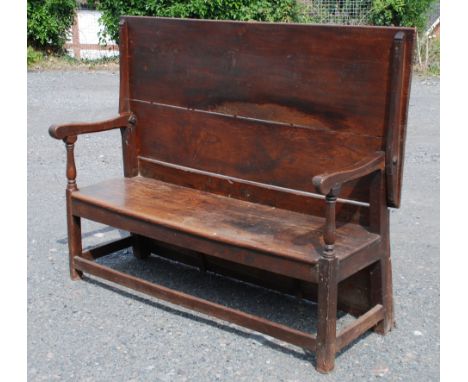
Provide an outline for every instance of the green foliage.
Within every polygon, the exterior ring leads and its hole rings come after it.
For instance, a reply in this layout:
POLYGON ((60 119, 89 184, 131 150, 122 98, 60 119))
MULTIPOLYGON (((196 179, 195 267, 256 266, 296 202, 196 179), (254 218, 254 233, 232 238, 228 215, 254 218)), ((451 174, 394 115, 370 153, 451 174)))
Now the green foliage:
POLYGON ((370 16, 370 20, 372 24, 376 25, 391 26, 389 25, 400 26, 417 27, 420 31, 425 28, 427 20, 427 13, 434 0, 373 0, 370 16))
POLYGON ((327 23, 351 25, 360 25, 366 23, 368 13, 371 7, 372 0, 342 0, 338 1, 320 0, 308 0, 307 5, 308 11, 310 15, 311 22, 318 23, 327 23))
POLYGON ((435 38, 430 41, 428 48, 428 72, 432 75, 436 75, 436 76, 440 75, 440 40, 439 38, 435 38))
POLYGON ((301 7, 296 0, 174 0, 100 0, 97 4, 97 8, 103 12, 101 20, 105 28, 104 37, 110 37, 117 41, 119 29, 118 25, 120 16, 125 15, 154 16, 188 18, 219 19, 238 20, 247 21, 252 20, 276 22, 295 22, 306 21, 301 7))
POLYGON ((38 49, 57 52, 61 51, 66 40, 67 34, 73 23, 76 6, 76 0, 28 0, 27 5, 27 33, 28 45, 38 49))
POLYGON ((27 66, 29 67, 39 62, 43 59, 43 56, 42 52, 37 51, 32 48, 33 47, 28 46, 27 49, 27 66))
POLYGON ((416 63, 414 69, 418 72, 424 75, 440 76, 440 41, 439 37, 434 36, 430 38, 427 38, 420 42, 419 47, 416 63))

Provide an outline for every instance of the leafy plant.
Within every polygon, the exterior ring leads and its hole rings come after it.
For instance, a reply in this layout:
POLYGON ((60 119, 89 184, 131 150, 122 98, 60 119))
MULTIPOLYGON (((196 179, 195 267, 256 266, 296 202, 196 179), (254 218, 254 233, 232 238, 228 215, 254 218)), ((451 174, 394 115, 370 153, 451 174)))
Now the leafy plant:
POLYGON ((433 75, 440 75, 440 40, 437 36, 437 38, 431 39, 427 47, 428 51, 427 58, 428 56, 428 72, 433 75))
POLYGON ((61 52, 66 41, 67 34, 73 23, 76 7, 76 0, 28 0, 27 5, 27 35, 28 45, 38 49, 46 50, 50 52, 61 52))
POLYGON ((440 75, 440 38, 434 35, 426 37, 419 41, 418 45, 417 54, 417 59, 414 66, 415 70, 425 75, 433 75, 437 76, 440 75))
POLYGON ((320 0, 308 0, 307 3, 308 12, 312 22, 321 23, 347 24, 354 25, 361 25, 367 21, 367 16, 371 7, 372 0, 342 0, 338 1, 320 0))
POLYGON ((43 59, 43 54, 40 52, 33 49, 32 47, 28 46, 27 49, 27 66, 29 67, 35 64, 43 59))
POLYGON ((119 30, 118 25, 120 16, 125 15, 154 16, 189 18, 218 19, 241 20, 245 21, 252 20, 276 22, 295 22, 306 21, 301 5, 295 0, 177 0, 100 0, 97 4, 97 9, 102 11, 101 21, 105 28, 102 38, 109 37, 117 41, 119 30))
POLYGON ((426 26, 427 18, 427 14, 434 0, 373 0, 372 8, 370 14, 370 20, 372 24, 376 25, 391 26, 389 25, 416 27, 421 31, 426 26))

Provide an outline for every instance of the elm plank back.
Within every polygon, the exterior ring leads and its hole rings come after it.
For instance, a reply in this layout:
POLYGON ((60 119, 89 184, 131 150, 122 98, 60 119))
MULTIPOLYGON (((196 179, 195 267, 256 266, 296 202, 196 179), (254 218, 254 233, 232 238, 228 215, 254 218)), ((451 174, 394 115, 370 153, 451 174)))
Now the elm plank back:
POLYGON ((67 217, 70 276, 76 281, 85 272, 153 296, 269 335, 316 352, 316 370, 326 373, 333 369, 336 354, 369 329, 385 335, 394 325, 388 206, 400 206, 405 137, 414 31, 408 28, 378 28, 256 23, 135 17, 123 17, 120 26, 120 93, 119 116, 98 123, 73 123, 50 127, 50 136, 65 141, 67 152, 67 217), (314 335, 131 276, 95 262, 98 258, 131 246, 136 257, 143 260, 152 253, 209 270, 317 301, 317 331, 314 335), (121 128, 125 176, 78 189, 74 150, 78 135, 121 128), (81 218, 94 220, 130 232, 128 237, 84 251, 81 242, 81 218), (337 333, 337 308, 358 317, 337 333))
MULTIPOLYGON (((406 29, 253 23, 137 17, 124 17, 122 25, 122 111, 131 111, 137 116, 135 160, 132 165, 143 175, 173 182, 230 196, 286 208, 303 207, 304 198, 298 203, 290 200, 289 194, 265 195, 254 185, 244 194, 214 176, 220 174, 257 183, 313 193, 312 177, 320 173, 333 171, 354 160, 379 150, 386 151, 389 165, 387 202, 389 206, 400 206, 401 172, 403 161, 413 30, 406 29), (180 167, 197 170, 190 180, 180 176, 180 167)), ((369 203, 369 178, 346 186, 339 196, 355 201, 369 203)))

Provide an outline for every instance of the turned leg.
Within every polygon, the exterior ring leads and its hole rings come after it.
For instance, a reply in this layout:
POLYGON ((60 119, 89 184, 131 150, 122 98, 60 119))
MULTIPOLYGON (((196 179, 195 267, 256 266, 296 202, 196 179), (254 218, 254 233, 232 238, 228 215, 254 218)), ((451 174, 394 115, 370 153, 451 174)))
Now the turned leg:
POLYGON ((132 234, 133 240, 132 247, 134 256, 139 259, 145 259, 149 257, 151 253, 148 246, 146 238, 142 236, 136 234, 132 234))
POLYGON ((67 212, 67 226, 68 236, 69 258, 69 262, 70 276, 72 280, 76 280, 81 279, 83 273, 75 269, 74 262, 74 257, 82 255, 81 226, 81 220, 79 217, 72 215, 71 202, 71 194, 78 189, 76 183, 76 169, 74 161, 74 144, 76 141, 76 136, 71 136, 64 139, 67 151, 67 167, 66 171, 67 179, 66 200, 67 212))
POLYGON ((326 197, 326 222, 324 232, 324 239, 325 245, 323 253, 319 261, 318 302, 317 348, 316 351, 316 357, 317 361, 316 368, 319 372, 327 373, 333 370, 334 366, 336 351, 336 327, 338 287, 337 282, 337 260, 335 256, 334 245, 336 237, 335 207, 337 196, 339 189, 334 189, 326 197))

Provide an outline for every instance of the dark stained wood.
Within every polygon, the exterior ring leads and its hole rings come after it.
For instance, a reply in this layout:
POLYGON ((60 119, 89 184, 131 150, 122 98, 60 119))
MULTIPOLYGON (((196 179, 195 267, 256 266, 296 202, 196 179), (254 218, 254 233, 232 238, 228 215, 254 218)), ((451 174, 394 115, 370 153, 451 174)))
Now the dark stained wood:
MULTIPOLYGON (((216 174, 139 156, 139 163, 140 174, 145 177, 154 178, 166 182, 238 199, 302 213, 306 210, 310 215, 323 216, 325 206, 322 195, 282 188, 250 181, 220 174, 216 174)), ((347 196, 345 184, 341 194, 342 198, 337 198, 336 215, 336 221, 358 223, 365 226, 369 226, 369 209, 367 204, 350 201, 346 197, 352 197, 353 185, 349 188, 351 194, 347 196)), ((370 180, 365 177, 349 183, 369 184, 370 180)))
POLYGON ((144 259, 149 257, 151 253, 150 252, 149 244, 147 242, 147 238, 143 236, 135 234, 132 234, 132 247, 134 256, 139 259, 144 259))
POLYGON ((127 112, 121 114, 117 117, 110 119, 98 122, 84 123, 71 123, 59 125, 54 125, 50 126, 49 131, 50 136, 56 139, 64 139, 68 137, 76 136, 80 134, 85 134, 90 133, 101 132, 113 129, 127 126, 128 121, 131 115, 132 114, 127 112))
POLYGON ((384 244, 381 239, 374 242, 370 245, 354 253, 353 256, 347 257, 340 261, 340 265, 338 275, 338 280, 342 281, 379 260, 382 255, 382 248, 384 244))
POLYGON ((336 204, 337 196, 339 192, 339 188, 330 190, 326 197, 325 224, 323 236, 324 244, 324 251, 322 256, 326 258, 334 258, 336 255, 335 251, 336 231, 336 210, 335 208, 336 204))
POLYGON ((157 225, 153 223, 120 214, 114 211, 109 210, 105 207, 101 207, 84 202, 78 199, 73 199, 73 213, 79 216, 124 230, 167 243, 193 249, 197 252, 205 253, 233 262, 243 264, 272 272, 307 281, 313 282, 317 282, 317 273, 311 264, 300 262, 295 259, 277 256, 274 257, 268 253, 238 247, 217 241, 192 235, 191 234, 157 225))
POLYGON ((217 111, 227 114, 312 126, 319 126, 328 130, 335 130, 384 137, 388 72, 394 35, 398 30, 412 35, 415 30, 407 28, 370 28, 288 24, 242 23, 226 21, 214 22, 202 20, 179 20, 159 18, 124 17, 128 24, 130 41, 138 41, 138 46, 130 44, 132 88, 132 98, 136 99, 199 109, 217 111), (158 91, 154 91, 153 85, 158 83, 158 91))
MULTIPOLYGON (((130 110, 129 100, 130 96, 130 80, 129 73, 130 61, 128 49, 129 42, 128 35, 128 24, 125 19, 121 19, 119 25, 120 36, 119 41, 120 80, 119 99, 119 112, 122 113, 129 112, 130 110)), ((138 166, 136 156, 137 151, 136 130, 135 126, 136 118, 133 114, 132 117, 125 126, 121 130, 122 146, 123 160, 124 176, 129 177, 138 175, 138 166)))
POLYGON ((340 351, 342 349, 365 332, 374 326, 383 319, 384 315, 384 310, 382 305, 378 304, 364 314, 351 324, 349 325, 338 334, 336 341, 336 351, 340 351))
POLYGON ((316 367, 319 372, 326 373, 330 372, 334 367, 336 348, 336 324, 338 293, 338 261, 335 244, 337 238, 336 231, 335 208, 337 196, 340 190, 340 185, 335 185, 326 196, 325 226, 323 235, 324 243, 324 249, 319 262, 318 299, 317 354, 317 363, 316 367))
MULTIPOLYGON (((206 172, 210 174, 220 174, 257 183, 312 193, 316 192, 311 180, 314 176, 327 172, 333 172, 356 165, 366 156, 375 155, 375 151, 380 149, 380 142, 374 137, 363 137, 304 127, 296 127, 282 124, 231 117, 204 112, 141 102, 132 102, 132 109, 138 117, 138 123, 146 127, 137 131, 141 142, 140 155, 140 166, 144 167, 151 158, 159 163, 169 163, 206 172)), ((369 186, 361 183, 353 184, 361 186, 345 192, 343 197, 364 202, 369 202, 369 186)))
MULTIPOLYGON (((119 56, 120 72, 119 95, 119 112, 122 113, 130 111, 130 106, 129 102, 130 96, 130 80, 129 76, 130 60, 128 50, 128 23, 122 18, 119 23, 119 56)), ((122 141, 122 153, 124 176, 129 177, 138 175, 137 149, 136 132, 136 118, 133 114, 133 117, 125 127, 120 130, 122 141)), ((139 245, 142 239, 138 237, 134 236, 132 248, 134 255, 138 258, 144 259, 148 254, 143 245, 139 245)))
POLYGON ((398 31, 394 37, 394 43, 392 49, 392 56, 390 78, 390 95, 388 105, 388 117, 386 151, 387 197, 387 204, 392 207, 399 207, 401 199, 402 177, 405 145, 408 102, 411 76, 412 54, 414 35, 405 33, 398 31))
POLYGON ((338 262, 336 257, 331 253, 326 253, 326 255, 320 259, 319 268, 318 293, 318 312, 317 335, 317 347, 316 354, 317 362, 316 367, 319 372, 327 373, 333 370, 335 361, 336 347, 336 330, 338 289, 337 274, 337 268, 338 262))
POLYGON ((130 88, 129 67, 128 41, 128 24, 125 19, 121 19, 119 23, 119 59, 120 73, 119 96, 119 112, 122 113, 129 112, 130 110, 129 106, 130 88))
MULTIPOLYGON (((143 177, 114 179, 83 188, 72 195, 74 200, 111 211, 119 215, 126 216, 203 238, 247 249, 264 252, 273 255, 313 265, 317 263, 323 251, 322 237, 325 220, 322 218, 224 197, 143 177)), ((340 259, 347 257, 358 248, 365 247, 379 240, 379 236, 371 233, 358 224, 343 224, 336 229, 337 242, 335 246, 336 256, 340 259)))
POLYGON ((376 326, 376 333, 385 334, 392 329, 395 323, 393 309, 393 289, 389 231, 389 221, 390 217, 389 210, 385 204, 387 193, 387 184, 384 172, 379 172, 374 177, 371 187, 371 198, 370 217, 371 221, 370 230, 380 234, 381 238, 380 252, 380 257, 374 267, 371 271, 370 276, 371 286, 370 291, 372 304, 382 304, 384 308, 384 320, 376 326))
POLYGON ((131 118, 128 120, 128 124, 125 128, 121 128, 122 146, 123 157, 124 161, 124 176, 129 177, 138 176, 137 148, 136 125, 136 117, 132 114, 131 118))
POLYGON ((109 243, 99 245, 89 249, 79 255, 86 259, 91 260, 95 260, 99 258, 107 255, 121 250, 130 247, 133 243, 133 239, 131 236, 127 236, 127 237, 109 242, 109 243))
POLYGON ((325 195, 332 193, 335 186, 341 188, 345 184, 355 179, 361 178, 378 170, 384 170, 384 158, 385 156, 383 152, 377 152, 368 157, 365 157, 358 162, 347 168, 343 165, 339 171, 330 171, 321 175, 314 176, 313 183, 317 190, 319 192, 325 195))
POLYGON ((72 192, 77 190, 76 178, 77 174, 74 155, 74 145, 77 140, 77 135, 72 135, 63 139, 66 146, 67 154, 66 176, 67 178, 67 191, 72 192))
POLYGON ((407 89, 411 64, 408 60, 414 39, 414 28, 382 28, 305 25, 270 25, 262 23, 213 22, 201 20, 180 20, 157 18, 126 17, 130 41, 138 41, 138 50, 130 43, 131 98, 138 100, 217 112, 234 117, 239 116, 350 133, 354 135, 378 137, 381 149, 385 147, 388 131, 395 127, 403 131, 406 120, 408 93, 403 94, 399 106, 390 110, 387 106, 395 91, 389 87, 388 74, 391 70, 394 40, 396 33, 405 35, 404 78, 407 89), (396 114, 400 123, 391 127, 386 121, 396 114))
MULTIPOLYGON (((315 283, 291 278, 281 274, 276 274, 242 264, 232 262, 205 254, 203 255, 206 270, 212 272, 281 292, 296 296, 299 287, 303 298, 317 302, 317 287, 315 283)), ((350 269, 349 264, 355 264, 353 260, 357 255, 353 255, 350 259, 348 266, 346 260, 340 262, 340 272, 343 268, 347 271, 352 271, 346 277, 342 277, 339 271, 338 300, 338 309, 346 312, 357 317, 363 314, 372 307, 369 296, 369 269, 364 267, 356 268, 361 270, 350 269)), ((148 244, 152 254, 175 261, 196 267, 200 266, 200 253, 189 249, 171 245, 161 242, 150 240, 148 244)), ((378 243, 369 247, 375 258, 379 260, 378 243)), ((360 263, 360 260, 355 263, 360 263)))
POLYGON ((75 265, 74 263, 75 257, 80 255, 82 251, 81 240, 81 222, 80 218, 72 215, 71 197, 73 192, 77 191, 77 187, 76 178, 77 174, 74 156, 74 145, 77 140, 76 134, 62 139, 65 143, 67 153, 66 174, 67 179, 66 196, 66 205, 67 227, 68 237, 69 259, 69 266, 70 276, 72 280, 77 280, 82 277, 82 273, 75 269, 75 265))
POLYGON ((149 282, 126 274, 82 258, 76 258, 76 267, 80 270, 97 276, 119 284, 129 288, 158 298, 226 321, 231 322, 288 342, 309 350, 315 352, 316 342, 315 336, 296 330, 274 322, 227 307, 193 296, 158 285, 149 282))
POLYGON ((74 123, 50 127, 50 136, 65 141, 67 153, 66 190, 69 261, 71 279, 79 279, 85 272, 177 304, 274 336, 318 353, 316 369, 325 373, 333 370, 336 353, 371 327, 378 333, 386 334, 394 325, 388 206, 400 206, 414 29, 232 22, 141 17, 122 17, 120 25, 120 79, 119 116, 98 123, 74 123), (198 267, 202 272, 212 271, 318 302, 317 337, 247 314, 153 284, 97 264, 92 261, 130 245, 136 258, 145 259, 151 252, 198 267), (74 149, 78 134, 121 128, 124 177, 78 189, 74 149), (81 217, 129 231, 130 236, 83 252, 81 240, 81 217), (337 308, 359 317, 356 321, 336 335, 337 308))

